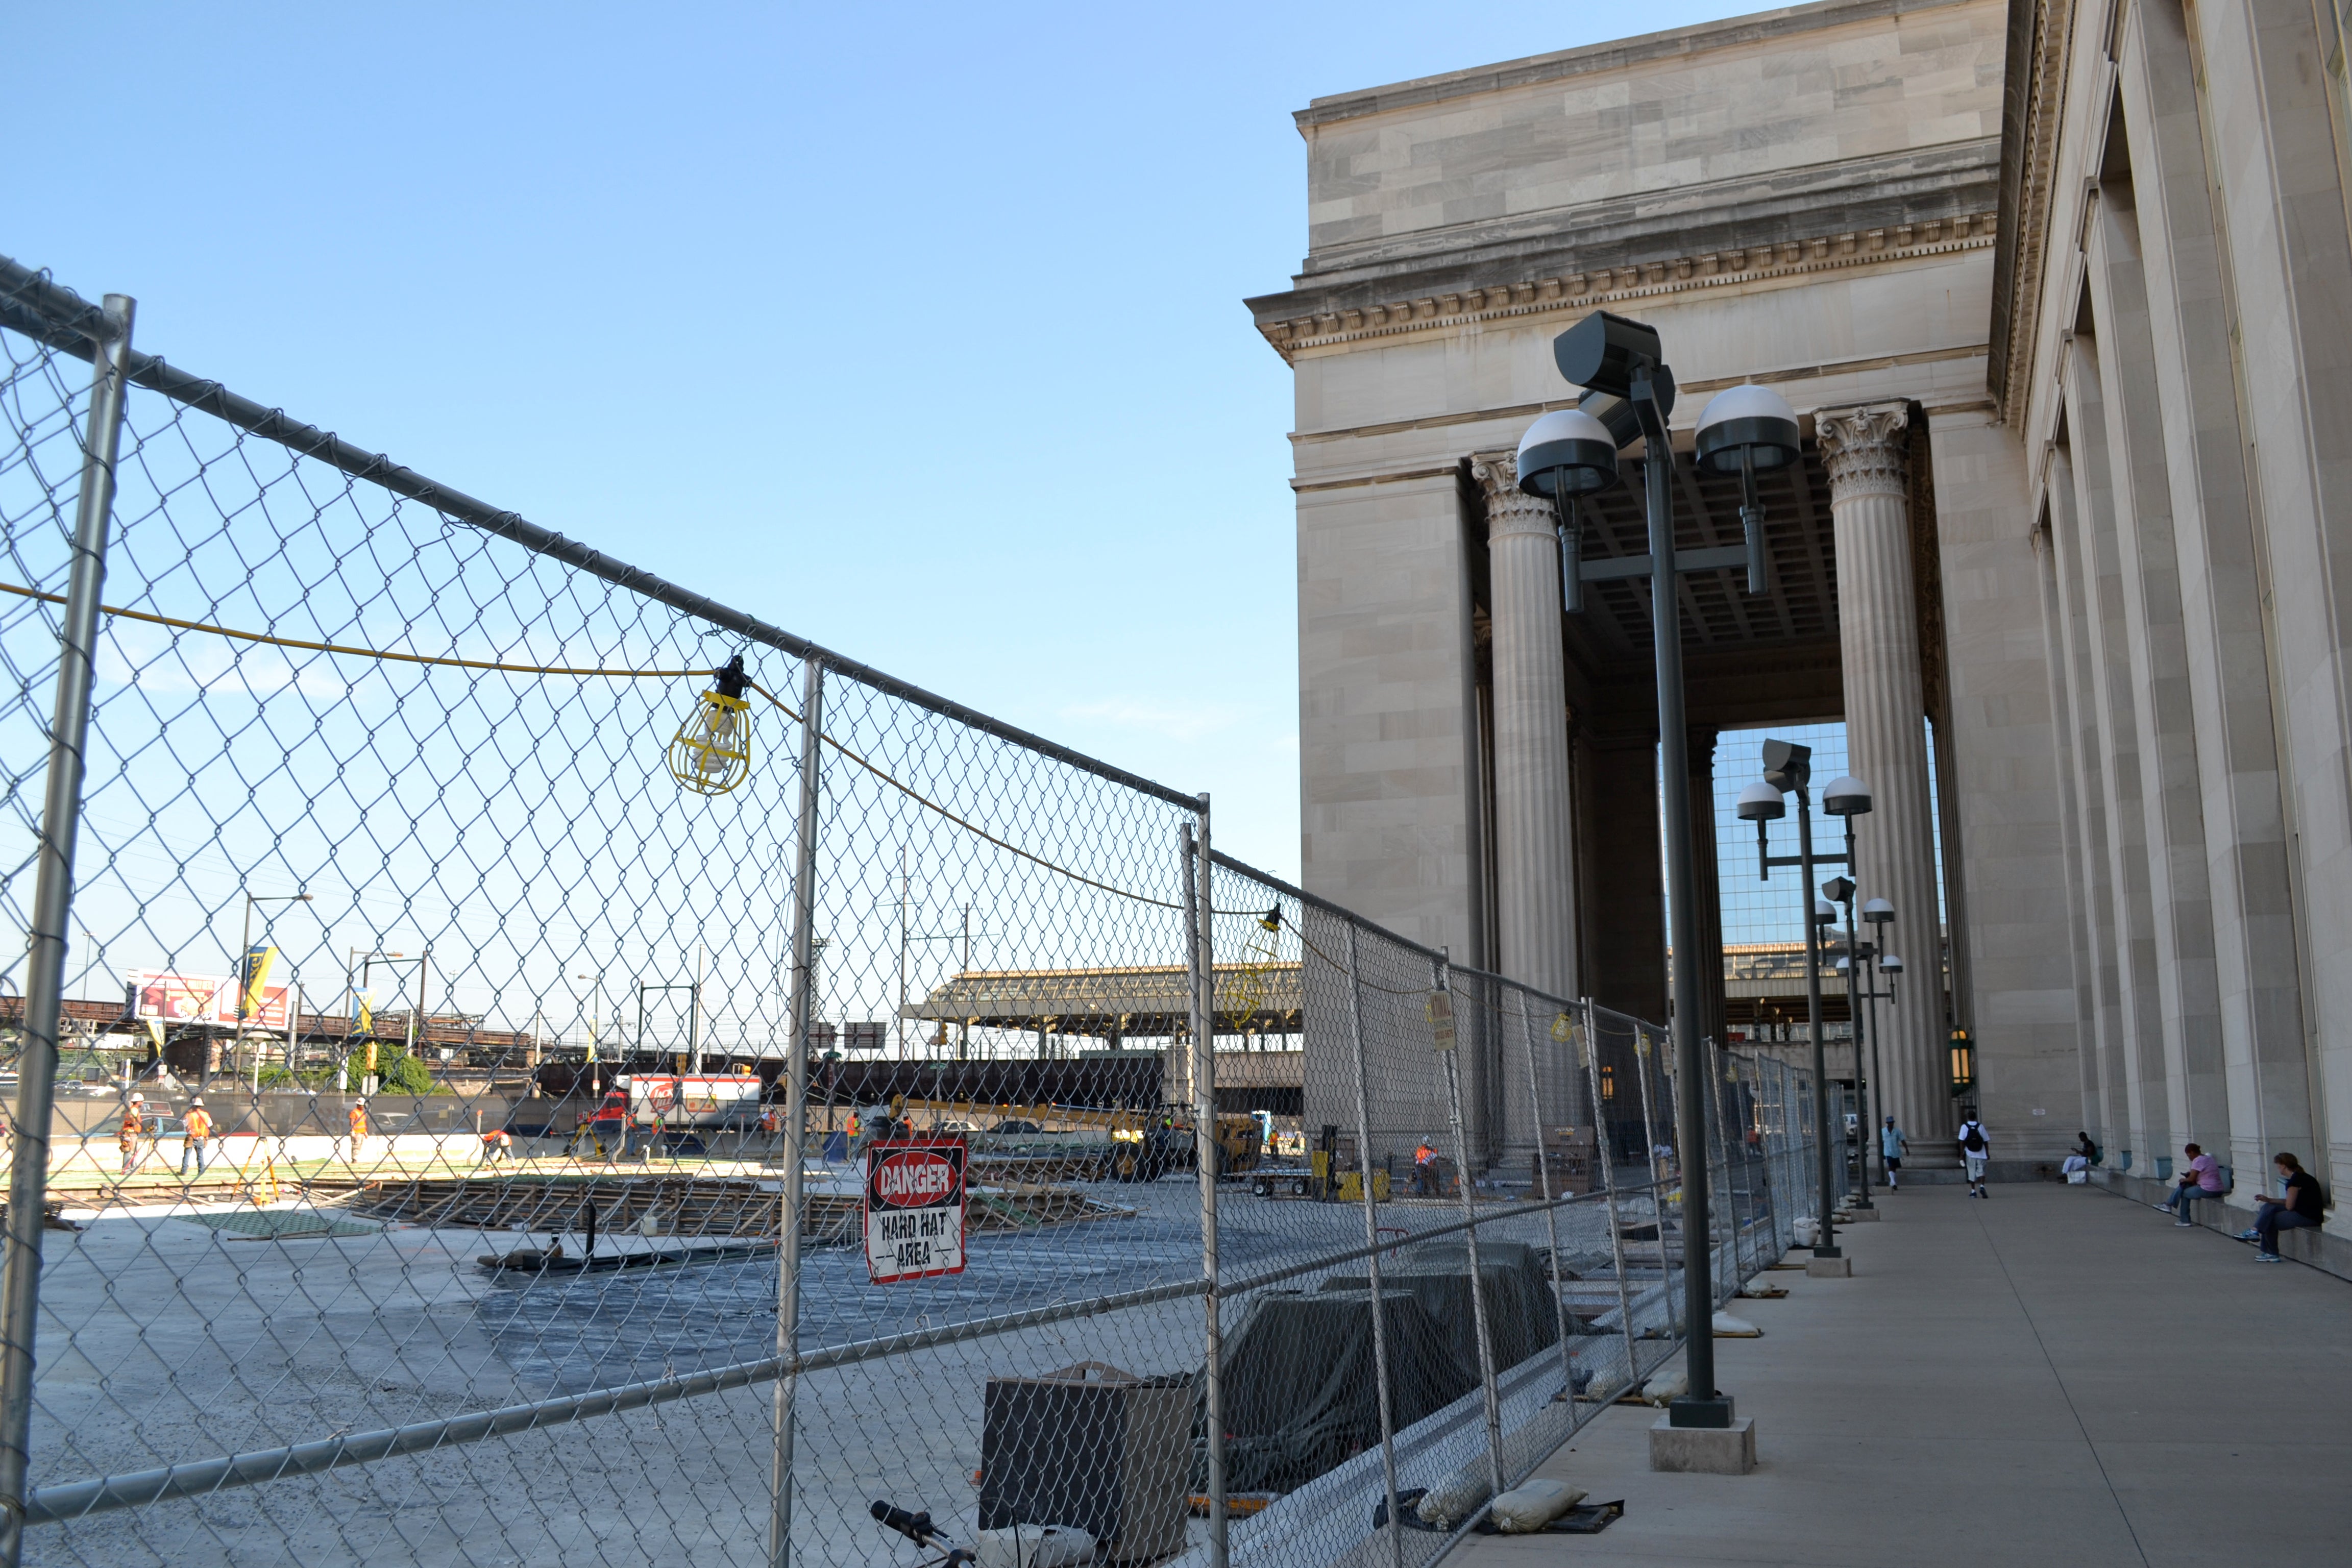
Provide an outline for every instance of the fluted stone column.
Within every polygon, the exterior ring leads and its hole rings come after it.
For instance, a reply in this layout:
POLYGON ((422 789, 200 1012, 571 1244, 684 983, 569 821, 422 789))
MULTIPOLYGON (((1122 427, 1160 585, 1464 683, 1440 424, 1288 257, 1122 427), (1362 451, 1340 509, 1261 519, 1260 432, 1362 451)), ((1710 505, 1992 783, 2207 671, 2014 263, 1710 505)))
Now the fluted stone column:
POLYGON ((1906 960, 1898 1002, 1881 1010, 1880 1058, 1885 1110, 1895 1114, 1922 1157, 1946 1152, 1954 1123, 1949 1092, 1935 852, 1906 458, 1907 411, 1898 404, 1816 413, 1817 437, 1828 475, 1834 527, 1849 771, 1872 786, 1874 810, 1855 824, 1860 895, 1890 899, 1897 914, 1887 949, 1906 960))
MULTIPOLYGON (((1474 459, 1474 475, 1484 488, 1488 536, 1493 684, 1493 749, 1498 967, 1502 973, 1560 998, 1577 995, 1578 973, 1559 557, 1551 503, 1518 491, 1513 454, 1491 454, 1474 459)), ((1502 1134, 1495 1155, 1510 1163, 1533 1147, 1544 1112, 1528 1086, 1528 1027, 1515 1004, 1503 1008, 1507 1028, 1489 1058, 1502 1134)), ((1538 1042, 1538 1081, 1558 1066, 1549 1042, 1549 1010, 1528 1020, 1538 1042)))
POLYGON ((1485 489, 1490 565, 1494 732, 1493 736, 1498 968, 1507 976, 1563 997, 1578 994, 1559 557, 1551 503, 1518 491, 1514 456, 1492 453, 1475 459, 1473 472, 1485 489))

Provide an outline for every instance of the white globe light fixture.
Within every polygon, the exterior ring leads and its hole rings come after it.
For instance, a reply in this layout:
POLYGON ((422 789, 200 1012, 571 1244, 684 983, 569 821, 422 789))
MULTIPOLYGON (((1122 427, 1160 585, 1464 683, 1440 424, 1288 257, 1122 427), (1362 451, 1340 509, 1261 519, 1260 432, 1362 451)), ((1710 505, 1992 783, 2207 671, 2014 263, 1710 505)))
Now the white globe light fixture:
POLYGON ((1873 808, 1873 797, 1868 785, 1851 774, 1837 779, 1825 788, 1822 797, 1822 809, 1826 815, 1846 817, 1868 814, 1873 808))
POLYGON ((1696 435, 1696 454, 1700 468, 1720 473, 1738 473, 1742 481, 1741 518, 1748 558, 1748 593, 1766 592, 1762 528, 1764 512, 1757 493, 1755 474, 1785 467, 1801 456, 1801 436, 1795 413, 1786 401, 1769 389, 1750 384, 1727 388, 1715 395, 1702 412, 1696 435))
POLYGON ((1560 543, 1563 612, 1581 612, 1580 498, 1603 490, 1618 483, 1617 442, 1602 421, 1578 408, 1547 412, 1530 426, 1518 447, 1516 468, 1520 490, 1552 500, 1556 510, 1556 531, 1560 543))

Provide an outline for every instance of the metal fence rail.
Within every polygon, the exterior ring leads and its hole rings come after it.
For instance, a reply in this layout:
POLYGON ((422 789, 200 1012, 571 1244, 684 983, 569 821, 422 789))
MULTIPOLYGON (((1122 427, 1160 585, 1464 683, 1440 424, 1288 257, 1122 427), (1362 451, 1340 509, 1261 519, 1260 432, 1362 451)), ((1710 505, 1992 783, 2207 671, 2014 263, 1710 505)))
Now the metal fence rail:
POLYGON ((1677 1285, 1687 1247, 1710 1247, 1722 1294, 1779 1258, 1809 1205, 1800 1077, 1773 1060, 1716 1054, 1706 1085, 1679 1082, 1654 1026, 1452 963, 1214 851, 1209 805, 932 695, 600 554, 131 348, 129 300, 97 306, 0 261, 0 732, 10 769, 0 900, 29 940, 0 970, 0 1020, 17 1075, 0 1340, 0 1563, 918 1563, 917 1534, 1033 1557, 1045 1527, 1087 1531, 1108 1563, 1429 1562, 1609 1398, 1638 1394, 1688 1333, 1677 1285), (1686 1092, 1710 1098, 1714 1147, 1677 1148, 1674 1110, 1686 1092), (1682 1183, 1704 1167, 1717 1201, 1704 1237, 1680 1225, 1682 1183))

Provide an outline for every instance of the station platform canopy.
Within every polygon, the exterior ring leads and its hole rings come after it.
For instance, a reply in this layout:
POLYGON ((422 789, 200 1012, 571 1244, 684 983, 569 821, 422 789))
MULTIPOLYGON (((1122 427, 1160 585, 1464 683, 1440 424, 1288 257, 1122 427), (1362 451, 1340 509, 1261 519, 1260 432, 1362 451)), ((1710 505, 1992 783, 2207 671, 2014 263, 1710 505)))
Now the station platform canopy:
MULTIPOLYGON (((1175 1037, 1191 1033, 1191 1004, 1187 971, 1181 965, 960 972, 901 1011, 905 1019, 1095 1037, 1112 1042, 1131 1037, 1175 1037)), ((1303 1030, 1303 967, 1296 961, 1215 965, 1215 1035, 1294 1035, 1303 1030)))

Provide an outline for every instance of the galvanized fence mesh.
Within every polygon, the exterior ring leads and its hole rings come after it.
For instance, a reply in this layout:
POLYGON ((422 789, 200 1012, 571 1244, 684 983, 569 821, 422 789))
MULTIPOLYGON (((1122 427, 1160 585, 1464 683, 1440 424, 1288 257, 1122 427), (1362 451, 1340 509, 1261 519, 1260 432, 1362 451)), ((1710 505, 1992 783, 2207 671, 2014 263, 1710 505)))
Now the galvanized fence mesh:
POLYGON ((1610 1398, 1637 1394, 1675 1350, 1685 1249, 1707 1247, 1723 1295, 1779 1258, 1810 1204, 1800 1077, 1772 1060, 1716 1053, 1707 1085, 1677 1084, 1653 1026, 1465 969, 1214 852, 1208 805, 1076 755, 577 546, 127 348, 127 328, 11 263, 0 268, 0 731, 11 761, 0 902, 32 939, 1 968, 0 1015, 19 1071, 0 1388, 0 1496, 29 1561, 89 1563, 815 1562, 909 1564, 951 1542, 1003 1563, 1050 1561, 1072 1539, 1104 1562, 1426 1561, 1610 1398), (1709 1237, 1683 1234, 1680 1184, 1704 1164, 1717 1197, 1709 1237), (1714 1147, 1674 1147, 1675 1094, 1711 1096, 1714 1147), (121 364, 121 395, 93 394, 92 355, 121 364), (89 473, 112 474, 93 535, 89 473))

